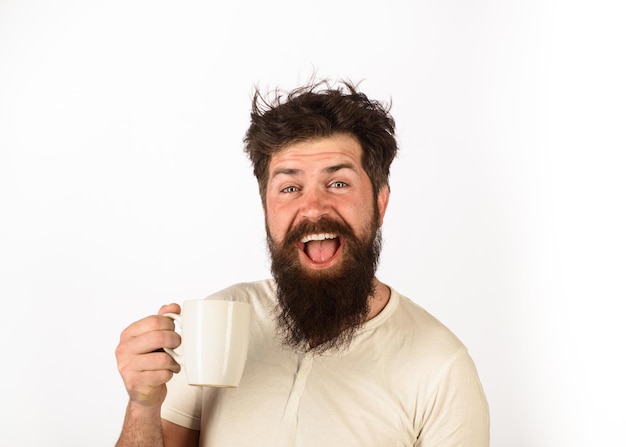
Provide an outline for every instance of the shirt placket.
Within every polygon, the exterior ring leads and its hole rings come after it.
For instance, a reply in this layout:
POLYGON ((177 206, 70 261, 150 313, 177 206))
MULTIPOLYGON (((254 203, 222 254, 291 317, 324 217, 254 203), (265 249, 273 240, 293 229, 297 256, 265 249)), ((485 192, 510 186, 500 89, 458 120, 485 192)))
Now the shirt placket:
POLYGON ((311 371, 314 357, 309 353, 299 354, 298 365, 294 380, 286 405, 281 424, 278 445, 286 447, 291 447, 296 445, 296 438, 298 422, 298 416, 301 398, 303 394, 310 371, 311 371))

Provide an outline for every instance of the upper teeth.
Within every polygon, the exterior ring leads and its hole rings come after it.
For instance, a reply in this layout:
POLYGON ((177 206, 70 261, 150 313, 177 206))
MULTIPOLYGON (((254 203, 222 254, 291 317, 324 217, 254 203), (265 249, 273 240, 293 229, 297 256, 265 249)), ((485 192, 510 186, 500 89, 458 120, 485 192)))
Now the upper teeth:
POLYGON ((306 243, 313 240, 318 240, 333 239, 337 237, 337 235, 333 233, 321 233, 319 234, 314 234, 308 235, 302 238, 301 241, 302 243, 306 243))

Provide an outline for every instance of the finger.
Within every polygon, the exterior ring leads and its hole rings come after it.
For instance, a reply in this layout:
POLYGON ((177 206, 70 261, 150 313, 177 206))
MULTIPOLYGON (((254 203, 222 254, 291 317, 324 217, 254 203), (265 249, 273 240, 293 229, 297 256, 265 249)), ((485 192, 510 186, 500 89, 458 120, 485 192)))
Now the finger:
POLYGON ((173 322, 170 318, 159 315, 152 315, 139 320, 133 323, 124 330, 121 335, 121 339, 130 338, 135 337, 147 332, 168 330, 173 331, 175 327, 173 322))
POLYGON ((179 365, 166 353, 151 353, 136 355, 125 354, 120 347, 116 353, 118 362, 118 369, 124 380, 131 387, 135 384, 146 385, 142 380, 142 373, 146 372, 167 371, 171 373, 178 373, 181 369, 179 365))
POLYGON ((170 304, 161 306, 161 307, 158 312, 159 315, 163 315, 165 313, 173 313, 180 314, 181 312, 181 306, 176 303, 172 303, 170 304))
POLYGON ((181 368, 179 364, 167 353, 150 353, 144 355, 138 356, 135 360, 134 366, 135 370, 140 372, 155 371, 168 370, 174 373, 180 372, 181 368))
POLYGON ((140 334, 134 337, 127 337, 122 339, 118 347, 121 355, 125 356, 151 353, 160 348, 167 348, 174 349, 181 345, 181 338, 179 334, 170 330, 158 330, 140 334))

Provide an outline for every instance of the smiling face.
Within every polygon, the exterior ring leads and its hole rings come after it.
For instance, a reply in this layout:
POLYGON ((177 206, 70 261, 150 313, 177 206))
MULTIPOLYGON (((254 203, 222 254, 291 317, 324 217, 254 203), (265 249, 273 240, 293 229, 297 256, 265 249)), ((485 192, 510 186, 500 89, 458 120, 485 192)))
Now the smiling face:
POLYGON ((388 201, 388 188, 384 186, 375 198, 372 185, 361 164, 361 147, 355 138, 343 134, 289 145, 271 157, 265 207, 268 243, 272 259, 272 271, 276 280, 280 307, 279 326, 283 330, 287 344, 305 349, 339 347, 350 341, 353 333, 366 319, 369 309, 369 300, 374 294, 374 276, 380 250, 380 229, 388 201))
POLYGON ((372 184, 361 163, 362 150, 357 140, 349 135, 336 135, 331 137, 302 142, 290 145, 272 156, 269 166, 269 177, 265 202, 266 222, 269 236, 277 245, 285 242, 290 231, 298 236, 296 243, 300 264, 310 271, 330 269, 341 262, 346 240, 336 230, 334 223, 342 224, 350 228, 359 240, 369 235, 374 217, 378 228, 382 223, 388 200, 388 188, 383 186, 375 201, 372 184), (324 228, 319 228, 319 222, 331 222, 324 228))

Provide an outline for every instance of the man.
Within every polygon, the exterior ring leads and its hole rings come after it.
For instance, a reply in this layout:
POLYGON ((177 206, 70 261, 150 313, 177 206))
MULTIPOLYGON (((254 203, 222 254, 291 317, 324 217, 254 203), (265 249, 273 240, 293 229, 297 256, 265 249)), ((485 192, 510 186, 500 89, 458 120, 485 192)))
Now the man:
POLYGON ((389 198, 388 172, 396 153, 395 124, 386 106, 370 100, 348 81, 333 88, 328 82, 319 82, 267 100, 256 92, 244 147, 252 162, 264 210, 273 279, 235 285, 208 298, 251 302, 254 320, 245 370, 238 389, 188 387, 171 357, 158 348, 175 348, 181 343, 171 320, 161 314, 180 311, 178 304, 163 306, 158 314, 133 323, 122 334, 116 353, 119 369, 130 397, 118 446, 378 446, 487 446, 489 442, 489 409, 474 365, 463 344, 443 325, 417 305, 374 277, 381 245, 380 231, 389 198))

